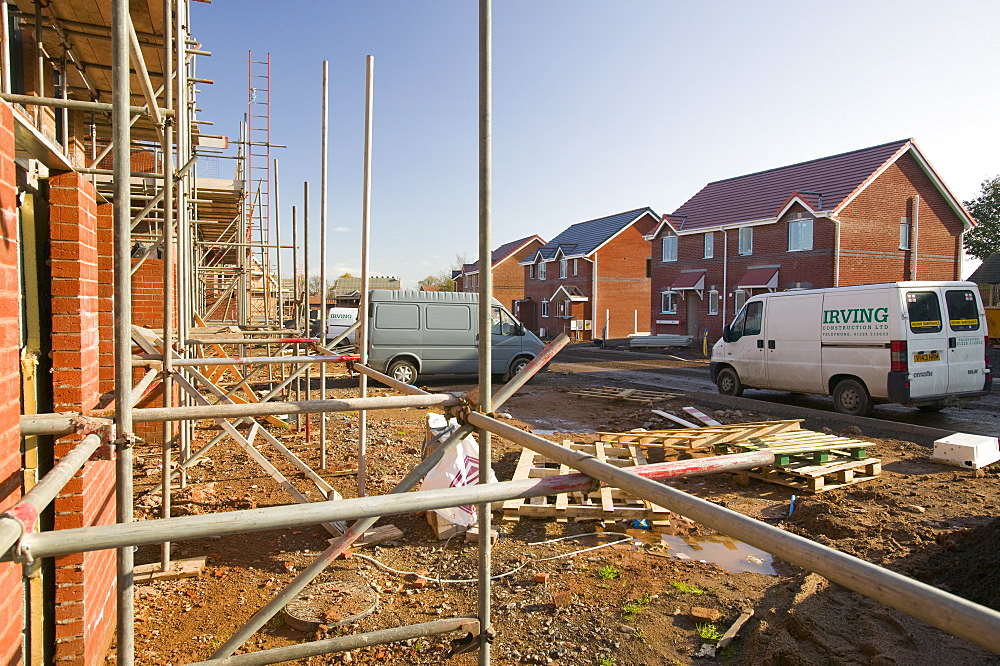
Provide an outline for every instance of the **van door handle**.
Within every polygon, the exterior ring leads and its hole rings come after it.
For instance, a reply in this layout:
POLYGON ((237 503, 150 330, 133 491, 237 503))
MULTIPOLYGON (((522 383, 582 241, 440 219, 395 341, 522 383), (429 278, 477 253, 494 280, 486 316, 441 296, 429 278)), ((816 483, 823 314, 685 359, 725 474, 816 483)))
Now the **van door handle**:
POLYGON ((957 338, 955 337, 950 337, 949 336, 948 341, 949 348, 956 348, 957 346, 957 338))
POLYGON ((772 349, 771 350, 775 349, 775 341, 773 340, 768 340, 768 349, 772 349))
POLYGON ((765 348, 764 347, 764 342, 762 339, 758 339, 760 340, 757 340, 757 347, 761 349, 765 348))

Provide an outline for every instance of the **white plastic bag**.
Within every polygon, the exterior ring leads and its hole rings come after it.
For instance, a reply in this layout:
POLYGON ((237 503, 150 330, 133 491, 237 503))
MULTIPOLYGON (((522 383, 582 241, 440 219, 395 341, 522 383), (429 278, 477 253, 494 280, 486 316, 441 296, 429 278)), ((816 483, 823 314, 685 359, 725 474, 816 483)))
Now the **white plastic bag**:
MULTIPOLYGON (((419 490, 439 489, 479 484, 479 447, 475 438, 470 434, 450 450, 426 476, 419 490)), ((434 510, 441 517, 453 523, 464 526, 471 526, 477 522, 476 506, 468 505, 434 510)), ((446 420, 444 416, 437 414, 428 414, 428 424, 429 434, 441 443, 460 427, 455 419, 446 420)), ((491 468, 489 482, 498 482, 491 468)))

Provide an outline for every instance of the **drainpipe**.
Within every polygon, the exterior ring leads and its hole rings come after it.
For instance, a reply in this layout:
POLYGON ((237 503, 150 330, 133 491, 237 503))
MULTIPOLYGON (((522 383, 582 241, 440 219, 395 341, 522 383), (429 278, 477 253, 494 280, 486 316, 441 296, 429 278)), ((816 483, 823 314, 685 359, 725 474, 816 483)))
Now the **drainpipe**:
POLYGON ((912 216, 911 239, 911 263, 910 280, 913 281, 917 280, 918 241, 919 208, 920 202, 920 195, 915 195, 912 200, 912 216))
POLYGON ((723 258, 722 299, 722 320, 723 328, 727 323, 728 309, 728 236, 727 229, 722 228, 723 238, 723 249, 724 253, 723 258))
POLYGON ((595 252, 592 262, 592 293, 591 297, 592 323, 592 332, 591 339, 592 341, 599 330, 598 325, 597 294, 597 283, 598 267, 597 256, 595 252))
POLYGON ((835 228, 834 251, 834 275, 833 280, 834 282, 833 287, 839 287, 841 244, 841 224, 838 218, 830 216, 835 228))

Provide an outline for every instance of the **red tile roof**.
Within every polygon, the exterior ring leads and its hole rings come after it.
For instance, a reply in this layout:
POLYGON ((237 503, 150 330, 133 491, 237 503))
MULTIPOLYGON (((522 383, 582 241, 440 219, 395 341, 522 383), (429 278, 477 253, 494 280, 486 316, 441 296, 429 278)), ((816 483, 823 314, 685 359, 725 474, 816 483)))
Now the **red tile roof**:
MULTIPOLYGON (((532 241, 538 239, 543 245, 545 241, 537 234, 504 244, 491 252, 491 257, 492 267, 496 265, 532 241)), ((464 264, 461 271, 466 274, 479 272, 479 262, 477 259, 475 262, 464 264)))
POLYGON ((687 230, 774 218, 788 202, 796 194, 816 210, 833 210, 848 197, 883 165, 911 143, 912 139, 905 139, 876 146, 710 183, 674 212, 670 223, 680 230, 687 230))

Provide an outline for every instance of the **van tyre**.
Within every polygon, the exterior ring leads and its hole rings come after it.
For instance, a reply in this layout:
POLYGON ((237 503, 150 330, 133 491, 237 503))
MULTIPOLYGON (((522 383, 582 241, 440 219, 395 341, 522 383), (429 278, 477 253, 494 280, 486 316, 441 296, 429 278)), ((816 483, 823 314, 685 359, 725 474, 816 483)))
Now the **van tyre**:
POLYGON ((530 359, 522 357, 514 360, 511 364, 507 372, 503 377, 503 381, 509 381, 526 367, 530 361, 530 359))
POLYGON ((837 383, 833 393, 834 407, 838 412, 850 415, 863 416, 869 414, 872 408, 872 401, 870 395, 864 385, 860 381, 852 379, 844 379, 837 383))
POLYGON ((716 380, 717 387, 720 394, 737 397, 742 396, 744 388, 736 371, 733 368, 727 367, 720 370, 717 375, 716 380))
POLYGON ((403 359, 392 362, 389 367, 387 374, 398 381, 408 384, 415 384, 418 374, 416 366, 410 361, 403 359))

